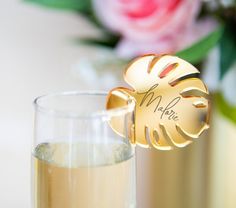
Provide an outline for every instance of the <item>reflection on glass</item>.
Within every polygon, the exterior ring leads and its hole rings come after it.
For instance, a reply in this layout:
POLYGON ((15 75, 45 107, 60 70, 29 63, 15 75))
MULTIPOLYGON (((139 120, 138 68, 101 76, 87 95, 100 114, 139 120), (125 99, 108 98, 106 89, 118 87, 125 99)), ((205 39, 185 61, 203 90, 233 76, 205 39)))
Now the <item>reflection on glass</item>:
POLYGON ((41 97, 35 100, 36 109, 35 130, 35 136, 32 157, 33 169, 32 173, 33 183, 33 207, 36 208, 136 208, 135 165, 134 149, 127 139, 121 137, 112 131, 109 125, 109 121, 115 117, 123 118, 125 123, 125 119, 129 119, 133 109, 129 106, 112 111, 102 111, 105 105, 105 94, 99 93, 92 94, 86 93, 72 93, 55 94, 41 97))

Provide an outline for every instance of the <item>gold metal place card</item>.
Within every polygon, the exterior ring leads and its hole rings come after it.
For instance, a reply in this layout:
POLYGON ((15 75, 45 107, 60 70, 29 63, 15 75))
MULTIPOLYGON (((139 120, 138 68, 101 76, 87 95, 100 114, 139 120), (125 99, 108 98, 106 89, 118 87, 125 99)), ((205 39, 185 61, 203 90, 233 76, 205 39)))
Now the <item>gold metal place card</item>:
MULTIPOLYGON (((132 116, 132 121, 127 125, 129 134, 128 137, 131 143, 140 145, 144 147, 154 147, 160 150, 170 150, 174 148, 183 147, 198 139, 203 132, 209 128, 209 93, 204 83, 198 78, 199 72, 193 65, 175 56, 167 55, 156 55, 153 54, 140 57, 130 63, 124 73, 124 79, 132 88, 118 87, 110 91, 107 100, 107 109, 111 109, 127 105, 131 101, 135 101, 135 110, 132 116)), ((123 130, 124 124, 114 119, 110 121, 112 129, 123 136, 123 130)))

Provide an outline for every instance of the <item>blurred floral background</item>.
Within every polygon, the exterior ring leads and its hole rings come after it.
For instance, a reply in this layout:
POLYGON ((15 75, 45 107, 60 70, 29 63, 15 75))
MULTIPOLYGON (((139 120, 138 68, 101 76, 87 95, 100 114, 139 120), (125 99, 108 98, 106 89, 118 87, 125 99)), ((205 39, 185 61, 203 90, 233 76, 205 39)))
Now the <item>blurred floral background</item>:
POLYGON ((157 208, 232 208, 236 207, 236 155, 235 151, 236 141, 236 0, 77 0, 26 0, 17 2, 10 0, 0 10, 0 33, 2 37, 0 51, 2 59, 0 66, 4 72, 0 82, 3 98, 0 122, 2 138, 0 149, 1 159, 6 154, 11 156, 1 161, 2 165, 12 163, 0 173, 0 180, 2 187, 0 198, 0 205, 7 208, 16 207, 30 207, 29 173, 27 173, 30 162, 26 153, 30 153, 31 128, 29 124, 33 122, 29 104, 33 98, 40 94, 63 90, 98 89, 107 90, 118 85, 124 85, 122 75, 125 65, 134 57, 147 53, 174 54, 194 64, 201 72, 201 76, 205 81, 211 91, 212 101, 211 129, 203 138, 186 148, 169 152, 161 152, 153 150, 137 149, 138 179, 138 207, 157 208), (15 139, 20 135, 21 140, 28 140, 22 144, 15 139), (18 158, 25 162, 16 163, 18 158), (16 133, 10 131, 13 125, 16 133), (17 175, 15 169, 21 170, 17 175))
POLYGON ((158 0, 54 0, 26 0, 26 1, 53 9, 59 9, 61 12, 70 10, 84 16, 92 25, 100 30, 100 36, 94 37, 93 34, 78 38, 74 37, 71 41, 75 41, 75 44, 102 48, 96 58, 84 57, 79 60, 78 65, 78 76, 85 78, 89 85, 89 79, 94 79, 98 71, 104 70, 103 76, 98 76, 101 80, 101 84, 108 88, 114 84, 114 77, 109 73, 119 70, 131 59, 139 55, 154 53, 161 54, 174 54, 194 64, 205 72, 201 73, 212 91, 219 93, 216 97, 221 111, 231 119, 235 121, 235 114, 234 105, 236 105, 236 97, 234 93, 234 66, 236 58, 236 40, 235 36, 236 32, 236 4, 234 0, 168 0, 164 1, 158 0), (119 69, 111 69, 112 66, 119 69))

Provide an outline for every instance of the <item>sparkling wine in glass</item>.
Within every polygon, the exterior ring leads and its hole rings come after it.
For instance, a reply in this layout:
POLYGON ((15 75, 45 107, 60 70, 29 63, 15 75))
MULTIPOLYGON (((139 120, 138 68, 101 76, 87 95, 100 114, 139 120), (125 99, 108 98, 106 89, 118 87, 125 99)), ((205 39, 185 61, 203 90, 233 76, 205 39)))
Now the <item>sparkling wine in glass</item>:
POLYGON ((35 100, 35 132, 32 155, 32 207, 37 208, 136 208, 136 184, 135 161, 135 154, 134 147, 130 144, 128 139, 119 135, 112 130, 109 123, 112 119, 123 123, 123 133, 127 131, 127 123, 131 122, 134 108, 132 104, 108 111, 104 110, 106 99, 106 93, 78 92, 67 92, 65 93, 52 94, 40 97, 35 100))

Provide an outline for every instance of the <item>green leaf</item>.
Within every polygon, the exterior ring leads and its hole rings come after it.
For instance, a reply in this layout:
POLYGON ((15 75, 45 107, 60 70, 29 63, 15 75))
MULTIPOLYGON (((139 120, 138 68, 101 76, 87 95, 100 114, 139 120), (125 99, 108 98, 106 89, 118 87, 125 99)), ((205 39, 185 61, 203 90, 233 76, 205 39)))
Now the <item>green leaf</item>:
POLYGON ((225 100, 222 94, 218 93, 220 94, 216 94, 215 99, 215 103, 216 103, 218 108, 222 114, 232 121, 236 124, 236 106, 229 105, 225 100))
POLYGON ((221 52, 220 59, 220 78, 222 79, 236 60, 236 35, 235 37, 236 31, 235 24, 231 22, 228 22, 226 25, 223 35, 220 42, 220 54, 221 52))
POLYGON ((203 58, 205 58, 208 53, 219 41, 222 35, 223 31, 223 26, 219 26, 216 30, 212 32, 208 35, 190 47, 176 53, 176 55, 180 57, 193 64, 199 63, 203 58))
POLYGON ((30 2, 40 4, 40 5, 52 8, 61 9, 68 9, 75 10, 79 11, 83 13, 91 13, 92 9, 91 2, 91 0, 25 0, 23 1, 30 2))
POLYGON ((108 32, 105 36, 105 37, 99 39, 91 38, 84 38, 76 39, 75 41, 80 43, 81 44, 93 45, 98 46, 103 46, 111 48, 114 48, 116 46, 120 39, 120 36, 118 35, 113 34, 109 33, 108 32))

